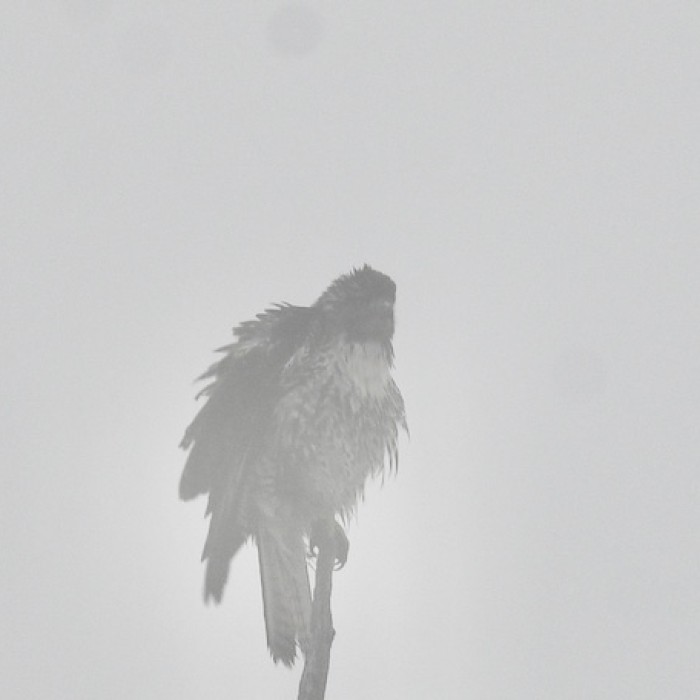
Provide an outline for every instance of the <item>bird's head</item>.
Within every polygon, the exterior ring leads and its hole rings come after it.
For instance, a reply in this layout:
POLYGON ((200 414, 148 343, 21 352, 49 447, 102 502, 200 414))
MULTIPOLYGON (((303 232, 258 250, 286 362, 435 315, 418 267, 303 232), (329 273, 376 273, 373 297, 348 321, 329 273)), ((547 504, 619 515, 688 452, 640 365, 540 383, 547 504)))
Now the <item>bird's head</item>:
POLYGON ((331 284, 314 305, 322 311, 329 327, 336 332, 343 333, 350 342, 374 342, 390 343, 394 330, 394 307, 396 292, 396 285, 388 276, 365 265, 337 279, 331 284))

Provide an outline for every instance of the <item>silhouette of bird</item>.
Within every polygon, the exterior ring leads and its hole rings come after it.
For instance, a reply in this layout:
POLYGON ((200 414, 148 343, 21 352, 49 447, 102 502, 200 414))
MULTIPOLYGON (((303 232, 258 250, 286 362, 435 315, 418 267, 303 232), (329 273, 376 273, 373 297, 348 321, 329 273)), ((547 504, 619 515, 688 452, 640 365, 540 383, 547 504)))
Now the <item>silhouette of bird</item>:
POLYGON ((348 545, 336 516, 345 522, 361 498, 367 478, 397 466, 397 431, 407 429, 402 396, 392 377, 395 283, 387 276, 366 265, 336 279, 311 307, 277 304, 234 329, 235 342, 218 350, 224 355, 199 378, 211 382, 197 395, 207 399, 184 435, 181 447, 190 449, 178 489, 183 501, 208 493, 209 532, 201 559, 206 561, 204 600, 221 601, 232 557, 250 537, 257 545, 268 648, 275 662, 293 665, 298 645, 304 653, 309 633, 311 598, 306 555, 317 533, 331 533, 336 539, 338 565, 344 564, 348 545))

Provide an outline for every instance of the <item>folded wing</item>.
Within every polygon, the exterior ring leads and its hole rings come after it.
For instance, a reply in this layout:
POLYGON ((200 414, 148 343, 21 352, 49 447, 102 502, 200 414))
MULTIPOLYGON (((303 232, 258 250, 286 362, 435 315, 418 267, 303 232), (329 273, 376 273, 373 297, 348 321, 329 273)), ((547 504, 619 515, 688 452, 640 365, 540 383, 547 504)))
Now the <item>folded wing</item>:
POLYGON ((311 332, 314 315, 312 308, 281 305, 273 308, 235 329, 236 342, 219 350, 224 353, 223 358, 211 366, 199 379, 212 381, 199 393, 207 400, 185 433, 180 447, 190 450, 180 482, 179 493, 182 500, 189 500, 201 494, 209 495, 207 513, 211 515, 209 532, 202 556, 207 562, 204 597, 220 601, 226 583, 230 561, 248 537, 254 534, 255 505, 252 501, 252 485, 271 434, 273 410, 281 391, 279 377, 286 363, 311 332))

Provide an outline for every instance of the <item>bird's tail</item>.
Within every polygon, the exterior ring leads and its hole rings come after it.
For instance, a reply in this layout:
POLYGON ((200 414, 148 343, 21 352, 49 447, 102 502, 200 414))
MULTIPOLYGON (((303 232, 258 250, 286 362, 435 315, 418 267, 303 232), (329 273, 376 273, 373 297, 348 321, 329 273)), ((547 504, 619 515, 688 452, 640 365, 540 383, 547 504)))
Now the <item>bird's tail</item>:
POLYGON ((280 661, 287 666, 293 665, 296 655, 296 642, 304 653, 307 648, 311 611, 311 593, 306 558, 306 547, 302 532, 293 527, 261 526, 257 534, 257 541, 263 598, 264 613, 268 648, 275 662, 280 661))

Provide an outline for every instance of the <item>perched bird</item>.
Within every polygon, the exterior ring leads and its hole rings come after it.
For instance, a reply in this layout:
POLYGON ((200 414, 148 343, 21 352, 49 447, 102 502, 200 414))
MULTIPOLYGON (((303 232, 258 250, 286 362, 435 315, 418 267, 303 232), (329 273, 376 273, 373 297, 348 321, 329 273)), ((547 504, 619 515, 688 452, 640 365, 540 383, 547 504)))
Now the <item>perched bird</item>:
POLYGON ((398 428, 406 429, 403 399, 392 377, 395 285, 390 278, 366 265, 336 279, 311 307, 278 304, 234 329, 235 342, 218 350, 224 355, 199 378, 211 382, 198 394, 207 400, 186 431, 180 447, 190 449, 178 490, 183 501, 208 493, 209 532, 201 559, 206 560, 204 598, 221 601, 232 557, 250 537, 257 544, 268 647, 275 662, 293 665, 297 644, 304 652, 309 630, 311 599, 307 565, 308 542, 319 533, 334 533, 338 563, 343 565, 348 546, 336 517, 344 521, 361 498, 367 478, 396 466, 398 428))

